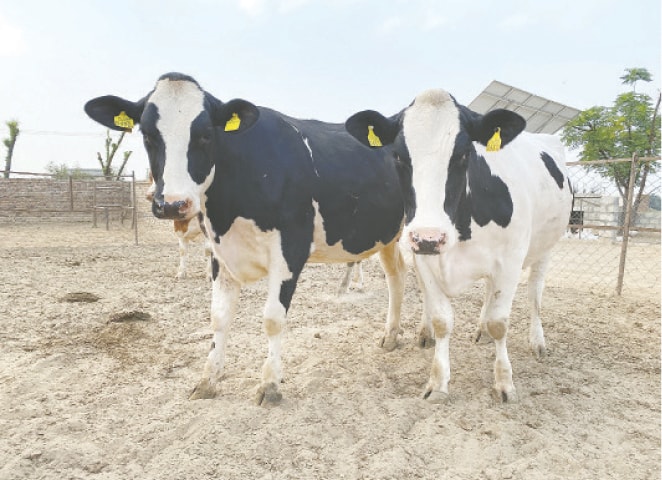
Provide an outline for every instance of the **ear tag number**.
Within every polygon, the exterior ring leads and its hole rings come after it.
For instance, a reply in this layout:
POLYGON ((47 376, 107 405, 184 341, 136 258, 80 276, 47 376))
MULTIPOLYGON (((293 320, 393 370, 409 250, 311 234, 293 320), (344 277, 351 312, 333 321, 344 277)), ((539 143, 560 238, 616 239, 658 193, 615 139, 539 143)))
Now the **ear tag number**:
POLYGON ((383 146, 381 141, 379 137, 374 133, 374 128, 371 124, 368 127, 368 136, 367 136, 369 144, 372 147, 381 147, 383 146))
POLYGON ((226 123, 224 131, 235 131, 239 129, 241 121, 237 113, 233 113, 232 116, 226 123))
POLYGON ((118 116, 114 116, 114 124, 119 127, 131 132, 134 126, 134 122, 132 118, 127 115, 125 111, 121 111, 118 116))
POLYGON ((500 127, 497 127, 494 134, 487 143, 486 147, 486 151, 490 151, 491 152, 495 151, 499 151, 501 147, 501 142, 502 142, 500 134, 500 127))

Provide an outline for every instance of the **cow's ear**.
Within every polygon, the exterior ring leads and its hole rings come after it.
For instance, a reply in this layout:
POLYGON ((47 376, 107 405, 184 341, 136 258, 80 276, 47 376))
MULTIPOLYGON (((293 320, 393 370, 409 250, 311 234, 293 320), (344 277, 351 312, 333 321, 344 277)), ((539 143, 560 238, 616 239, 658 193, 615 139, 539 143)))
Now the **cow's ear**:
POLYGON ((348 118, 345 123, 345 127, 347 132, 363 144, 370 147, 380 147, 392 144, 397 136, 400 130, 399 122, 384 116, 378 112, 370 110, 366 110, 357 113, 348 118))
POLYGON ((95 98, 89 101, 85 104, 84 109, 88 116, 97 122, 109 128, 114 130, 131 132, 135 124, 139 123, 145 104, 145 99, 135 102, 130 101, 116 96, 109 95, 95 98))
POLYGON ((503 109, 496 109, 474 120, 472 131, 472 140, 477 141, 492 150, 497 150, 506 145, 519 135, 526 128, 526 123, 525 119, 515 112, 503 109))
POLYGON ((219 102, 213 106, 212 120, 214 125, 223 128, 224 132, 235 133, 239 133, 253 126, 258 120, 260 113, 258 108, 250 102, 240 99, 235 99, 225 103, 219 102))

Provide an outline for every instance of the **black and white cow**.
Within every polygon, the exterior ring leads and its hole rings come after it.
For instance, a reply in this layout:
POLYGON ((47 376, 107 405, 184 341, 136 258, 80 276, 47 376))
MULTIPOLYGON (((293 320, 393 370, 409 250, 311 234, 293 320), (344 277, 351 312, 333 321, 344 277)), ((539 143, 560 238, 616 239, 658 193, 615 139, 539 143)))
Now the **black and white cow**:
MULTIPOLYGON (((442 401, 447 395, 450 376, 449 341, 454 322, 454 314, 449 298, 457 296, 480 278, 485 278, 485 300, 481 311, 479 333, 486 332, 496 341, 496 359, 494 368, 495 391, 502 401, 515 401, 516 395, 506 343, 511 307, 522 269, 530 266, 528 293, 531 311, 530 344, 535 354, 541 356, 545 351, 545 342, 539 313, 545 273, 552 248, 564 232, 571 210, 572 194, 565 170, 564 152, 559 140, 553 136, 525 133, 525 120, 511 111, 499 110, 480 115, 457 103, 453 97, 443 90, 431 90, 420 94, 410 106, 394 117, 386 118, 373 110, 356 113, 346 123, 347 130, 365 145, 369 144, 366 134, 369 125, 380 135, 382 144, 391 146, 399 160, 411 165, 416 204, 413 217, 404 229, 403 242, 414 254, 414 262, 424 299, 424 318, 419 337, 420 345, 435 344, 435 353, 429 381, 424 396, 432 401, 442 401)), ((392 324, 390 331, 397 335, 397 326, 392 324)))
POLYGON ((202 89, 193 78, 174 73, 162 76, 147 97, 135 102, 112 96, 99 97, 88 102, 85 107, 88 116, 109 128, 123 130, 139 122, 156 187, 152 211, 158 218, 189 219, 202 212, 213 250, 211 318, 213 342, 201 380, 192 394, 193 398, 213 396, 223 372, 228 327, 235 313, 241 285, 267 276, 268 290, 263 319, 268 342, 268 353, 256 398, 258 403, 280 400, 282 330, 299 275, 306 262, 357 262, 379 252, 390 292, 387 325, 398 325, 404 286, 405 265, 398 248, 398 240, 405 220, 405 197, 411 194, 410 172, 391 155, 389 149, 374 149, 362 145, 349 135, 343 125, 291 118, 279 112, 238 99, 224 103, 202 89))

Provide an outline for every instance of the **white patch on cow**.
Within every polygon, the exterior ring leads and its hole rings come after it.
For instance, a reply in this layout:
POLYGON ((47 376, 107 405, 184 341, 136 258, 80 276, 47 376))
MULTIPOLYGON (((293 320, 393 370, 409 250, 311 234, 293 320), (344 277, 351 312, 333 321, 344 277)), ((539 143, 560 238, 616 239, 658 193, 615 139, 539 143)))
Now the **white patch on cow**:
POLYGON ((148 101, 158 108, 159 118, 156 125, 163 139, 165 146, 165 164, 163 174, 163 190, 164 200, 168 203, 179 201, 190 201, 191 205, 187 213, 190 218, 201 211, 200 196, 207 188, 214 174, 214 167, 204 185, 197 185, 190 176, 188 169, 188 153, 190 138, 190 128, 193 121, 204 109, 204 93, 194 82, 164 79, 159 81, 148 101))
POLYGON ((303 142, 309 153, 309 154, 313 168, 314 171, 317 177, 320 177, 319 173, 316 167, 312 149, 310 145, 309 140, 297 127, 291 124, 289 125, 299 134, 302 139, 303 142))
POLYGON ((413 185, 417 199, 417 210, 414 218, 405 230, 405 234, 420 228, 438 229, 446 235, 446 245, 449 247, 457 241, 457 232, 443 209, 443 202, 449 161, 451 157, 457 136, 460 130, 459 111, 452 98, 446 91, 436 89, 427 91, 417 96, 412 106, 405 111, 403 126, 404 137, 412 160, 413 174, 413 185))
POLYGON ((385 247, 383 243, 377 242, 373 248, 359 254, 354 254, 345 250, 341 240, 330 246, 327 242, 327 234, 324 227, 324 220, 319 211, 319 206, 317 202, 313 200, 313 205, 315 212, 313 239, 310 249, 309 263, 337 263, 358 262, 371 256, 385 247))
POLYGON ((312 150, 309 143, 309 139, 303 135, 302 139, 303 137, 304 144, 307 148, 308 149, 314 171, 317 177, 320 177, 319 173, 316 167, 314 158, 312 150))
MULTIPOLYGON (((243 284, 257 281, 268 275, 274 275, 284 281, 292 277, 282 253, 281 236, 279 230, 262 231, 253 220, 239 217, 234 220, 229 230, 215 242, 213 242, 212 247, 215 258, 222 262, 232 277, 237 281, 243 284)), ((211 229, 211 225, 206 218, 206 228, 211 229)), ((215 233, 209 229, 211 238, 215 238, 215 233)))

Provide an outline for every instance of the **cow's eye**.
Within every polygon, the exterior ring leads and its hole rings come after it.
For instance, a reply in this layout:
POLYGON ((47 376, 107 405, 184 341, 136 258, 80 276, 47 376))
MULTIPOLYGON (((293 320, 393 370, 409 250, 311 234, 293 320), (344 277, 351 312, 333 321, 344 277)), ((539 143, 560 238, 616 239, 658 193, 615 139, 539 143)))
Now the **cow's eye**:
POLYGON ((152 146, 154 145, 154 141, 152 137, 146 134, 143 134, 143 141, 146 147, 147 146, 152 146))

